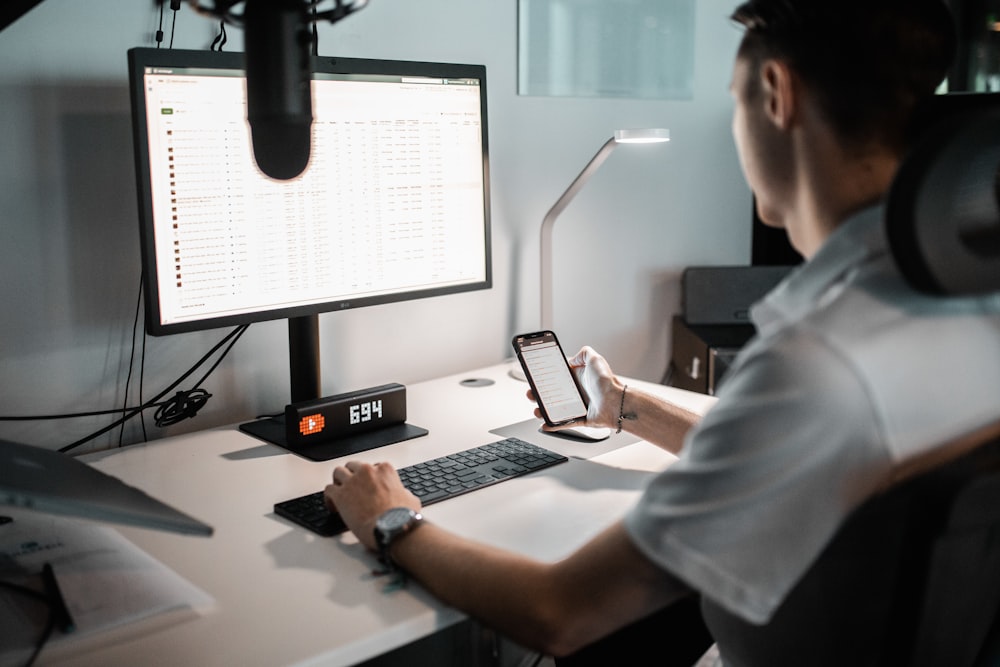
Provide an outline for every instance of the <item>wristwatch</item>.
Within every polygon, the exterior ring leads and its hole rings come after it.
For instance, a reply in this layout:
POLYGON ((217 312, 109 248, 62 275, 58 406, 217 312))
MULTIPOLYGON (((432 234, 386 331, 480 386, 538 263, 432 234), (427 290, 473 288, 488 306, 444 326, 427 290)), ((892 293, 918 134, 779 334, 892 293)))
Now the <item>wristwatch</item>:
POLYGON ((374 538, 379 550, 380 559, 391 572, 398 569, 390 554, 390 548, 393 542, 402 535, 407 533, 418 527, 423 520, 423 515, 409 508, 403 507, 397 507, 388 510, 377 518, 374 529, 374 538))

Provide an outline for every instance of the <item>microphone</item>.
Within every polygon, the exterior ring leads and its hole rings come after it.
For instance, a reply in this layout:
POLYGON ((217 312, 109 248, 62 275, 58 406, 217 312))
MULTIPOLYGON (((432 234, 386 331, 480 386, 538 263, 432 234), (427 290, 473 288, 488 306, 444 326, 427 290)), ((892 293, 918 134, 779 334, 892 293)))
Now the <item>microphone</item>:
POLYGON ((268 177, 281 180, 293 179, 305 169, 310 158, 312 114, 309 49, 311 38, 307 29, 306 4, 301 0, 244 0, 244 35, 246 58, 247 117, 250 128, 254 158, 257 165, 268 177))

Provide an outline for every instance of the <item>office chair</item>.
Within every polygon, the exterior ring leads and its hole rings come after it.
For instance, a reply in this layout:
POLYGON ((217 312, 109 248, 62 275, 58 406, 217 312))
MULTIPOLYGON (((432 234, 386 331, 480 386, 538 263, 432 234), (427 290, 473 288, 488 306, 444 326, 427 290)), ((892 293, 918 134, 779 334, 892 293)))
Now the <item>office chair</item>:
MULTIPOLYGON (((871 499, 853 513, 765 626, 751 625, 703 597, 702 614, 725 659, 740 667, 780 667, 784 665, 884 665, 978 667, 1000 664, 1000 420, 995 428, 959 457, 899 483, 871 499)), ((916 116, 920 140, 901 165, 886 202, 886 228, 892 253, 905 278, 919 290, 946 296, 1000 291, 1000 95, 958 95, 936 98, 916 116)))

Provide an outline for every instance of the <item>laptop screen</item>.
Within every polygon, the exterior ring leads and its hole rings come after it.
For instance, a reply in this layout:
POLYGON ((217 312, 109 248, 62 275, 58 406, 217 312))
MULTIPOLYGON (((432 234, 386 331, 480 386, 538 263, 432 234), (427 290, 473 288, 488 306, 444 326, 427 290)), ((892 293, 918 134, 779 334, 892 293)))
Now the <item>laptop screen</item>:
POLYGON ((48 449, 0 440, 0 505, 11 505, 43 512, 193 535, 211 536, 214 531, 212 527, 69 455, 48 449))

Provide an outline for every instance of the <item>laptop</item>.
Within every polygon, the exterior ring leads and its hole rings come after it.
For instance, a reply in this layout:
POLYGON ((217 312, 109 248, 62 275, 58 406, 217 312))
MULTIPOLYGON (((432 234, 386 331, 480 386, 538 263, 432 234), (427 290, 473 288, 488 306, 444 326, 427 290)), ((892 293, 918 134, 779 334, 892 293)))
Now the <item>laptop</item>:
POLYGON ((28 508, 36 511, 192 535, 209 536, 213 534, 213 527, 183 513, 112 476, 106 474, 67 454, 43 448, 0 440, 0 515, 4 505, 28 508))

